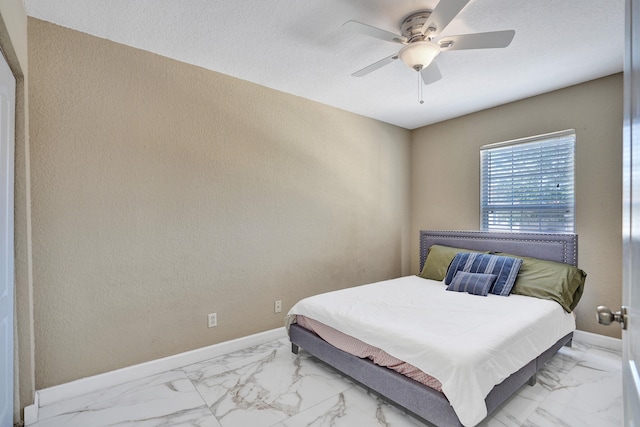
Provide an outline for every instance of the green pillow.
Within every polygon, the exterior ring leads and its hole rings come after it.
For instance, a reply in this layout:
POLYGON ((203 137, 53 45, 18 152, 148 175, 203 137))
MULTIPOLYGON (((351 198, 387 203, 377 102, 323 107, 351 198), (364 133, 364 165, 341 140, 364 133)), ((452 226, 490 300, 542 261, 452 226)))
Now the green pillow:
POLYGON ((558 262, 543 260, 535 258, 519 256, 523 261, 511 293, 515 294, 529 296, 556 301, 568 312, 572 312, 577 305, 582 295, 587 274, 582 270, 574 266, 558 262))
POLYGON ((428 250, 427 256, 422 270, 419 275, 422 278, 442 281, 446 275, 448 268, 456 254, 460 252, 480 252, 478 251, 445 246, 434 244, 428 250))

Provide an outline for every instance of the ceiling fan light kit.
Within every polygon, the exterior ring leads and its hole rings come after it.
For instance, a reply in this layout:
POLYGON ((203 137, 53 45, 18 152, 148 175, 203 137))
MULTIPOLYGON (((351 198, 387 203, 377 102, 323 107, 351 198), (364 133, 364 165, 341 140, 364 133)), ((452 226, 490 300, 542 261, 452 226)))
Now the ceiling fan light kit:
POLYGON ((406 66, 419 72, 424 68, 428 67, 435 58, 440 52, 440 48, 437 44, 430 41, 423 40, 410 43, 401 49, 398 54, 399 58, 403 61, 406 66))

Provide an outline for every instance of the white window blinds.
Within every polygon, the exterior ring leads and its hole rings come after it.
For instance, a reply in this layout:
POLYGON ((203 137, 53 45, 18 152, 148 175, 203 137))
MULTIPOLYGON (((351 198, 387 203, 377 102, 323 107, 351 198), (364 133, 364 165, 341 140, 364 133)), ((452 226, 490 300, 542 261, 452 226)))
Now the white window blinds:
POLYGON ((535 232, 570 233, 575 231, 574 164, 575 140, 575 130, 569 130, 519 140, 481 146, 481 229, 491 231, 535 232))

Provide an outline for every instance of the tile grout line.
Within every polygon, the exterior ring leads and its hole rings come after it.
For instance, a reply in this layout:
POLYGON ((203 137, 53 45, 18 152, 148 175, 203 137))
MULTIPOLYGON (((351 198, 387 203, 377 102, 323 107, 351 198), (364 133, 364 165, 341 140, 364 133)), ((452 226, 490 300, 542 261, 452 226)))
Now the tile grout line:
POLYGON ((332 399, 333 399, 349 390, 351 390, 357 387, 357 385, 353 385, 348 388, 338 392, 315 404, 307 408, 276 423, 269 427, 274 427, 278 426, 283 423, 292 418, 309 411, 325 403, 332 399))
MULTIPOLYGON (((222 427, 222 423, 217 418, 213 412, 212 408, 207 404, 206 400, 196 386, 189 376, 185 369, 184 370, 185 366, 178 368, 178 370, 182 371, 187 379, 190 383, 202 401, 204 406, 205 406, 211 415, 216 421, 222 427)), ((203 362, 198 362, 201 363, 203 362)))

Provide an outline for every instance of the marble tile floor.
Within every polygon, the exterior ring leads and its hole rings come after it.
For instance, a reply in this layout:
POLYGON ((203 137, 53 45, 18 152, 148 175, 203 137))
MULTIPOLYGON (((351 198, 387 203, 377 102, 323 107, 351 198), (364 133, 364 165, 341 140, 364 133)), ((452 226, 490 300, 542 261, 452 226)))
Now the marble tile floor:
MULTIPOLYGON (((34 427, 167 426, 227 427, 294 427, 307 426, 358 427, 362 426, 423 427, 428 425, 413 418, 398 408, 381 400, 302 351, 298 356, 291 353, 289 341, 285 338, 139 380, 39 408, 39 420, 34 427)), ((488 427, 537 426, 616 427, 623 425, 621 362, 620 354, 574 342, 573 347, 563 347, 538 374, 538 383, 532 387, 527 385, 479 425, 488 427)))

